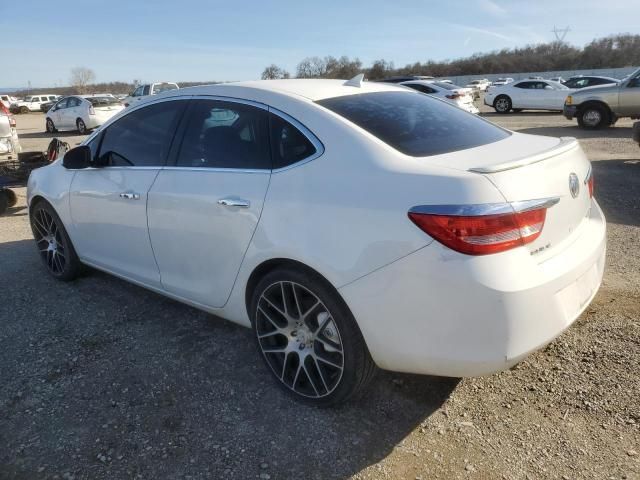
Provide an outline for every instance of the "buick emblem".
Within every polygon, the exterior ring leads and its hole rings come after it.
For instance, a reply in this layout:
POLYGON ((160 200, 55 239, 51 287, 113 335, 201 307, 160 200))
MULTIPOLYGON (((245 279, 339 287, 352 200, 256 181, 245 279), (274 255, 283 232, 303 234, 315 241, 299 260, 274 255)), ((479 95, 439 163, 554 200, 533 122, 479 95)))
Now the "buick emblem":
POLYGON ((580 189, 579 181, 578 177, 575 173, 571 173, 569 177, 569 189, 571 194, 574 199, 578 196, 580 189))

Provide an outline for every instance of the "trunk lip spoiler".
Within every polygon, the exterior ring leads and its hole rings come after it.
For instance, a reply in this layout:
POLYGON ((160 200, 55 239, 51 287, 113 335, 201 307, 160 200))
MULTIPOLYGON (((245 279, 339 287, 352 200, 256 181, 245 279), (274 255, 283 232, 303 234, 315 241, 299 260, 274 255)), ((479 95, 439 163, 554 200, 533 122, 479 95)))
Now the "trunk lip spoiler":
POLYGON ((540 162, 578 147, 578 140, 574 137, 560 137, 559 143, 553 147, 531 156, 524 157, 491 166, 483 167, 475 167, 467 169, 470 172, 484 174, 496 173, 514 169, 540 162))
POLYGON ((465 204, 455 205, 451 204, 439 205, 420 205, 412 207, 408 213, 432 215, 453 216, 475 216, 500 215, 526 212, 545 208, 550 208, 560 202, 560 197, 548 197, 546 198, 500 203, 472 204, 465 204))

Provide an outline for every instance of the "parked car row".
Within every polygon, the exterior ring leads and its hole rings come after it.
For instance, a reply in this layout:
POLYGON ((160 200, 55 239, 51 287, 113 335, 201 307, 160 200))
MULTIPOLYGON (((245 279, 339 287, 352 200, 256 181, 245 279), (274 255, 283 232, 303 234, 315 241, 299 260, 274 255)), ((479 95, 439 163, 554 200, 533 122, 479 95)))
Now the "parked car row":
POLYGON ((484 98, 484 104, 493 107, 496 112, 504 114, 512 111, 517 112, 525 109, 559 111, 568 119, 577 119, 580 127, 592 129, 613 125, 620 117, 640 118, 640 68, 624 80, 620 81, 609 77, 587 76, 573 77, 563 83, 555 82, 551 80, 530 79, 513 82, 497 87, 490 88, 484 98))

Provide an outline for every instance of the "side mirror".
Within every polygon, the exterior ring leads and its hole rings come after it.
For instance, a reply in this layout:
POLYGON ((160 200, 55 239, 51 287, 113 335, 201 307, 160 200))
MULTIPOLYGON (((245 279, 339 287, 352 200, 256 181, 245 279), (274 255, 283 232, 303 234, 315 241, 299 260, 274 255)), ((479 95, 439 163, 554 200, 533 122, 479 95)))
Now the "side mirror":
POLYGON ((68 169, 83 169, 87 168, 91 166, 91 149, 87 145, 82 145, 72 149, 65 153, 63 160, 63 166, 68 169))

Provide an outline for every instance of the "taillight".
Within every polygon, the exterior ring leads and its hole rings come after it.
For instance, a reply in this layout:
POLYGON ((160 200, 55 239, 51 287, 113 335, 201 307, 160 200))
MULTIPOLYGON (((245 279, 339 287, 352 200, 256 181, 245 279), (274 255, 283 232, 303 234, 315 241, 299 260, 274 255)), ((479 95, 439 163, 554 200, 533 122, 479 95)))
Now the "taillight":
POLYGON ((95 115, 95 110, 93 106, 90 106, 89 111, 89 115, 95 115))
POLYGON ((444 245, 458 252, 470 255, 483 255, 501 252, 531 243, 539 237, 544 227, 547 209, 558 202, 558 198, 519 202, 516 206, 510 204, 470 206, 446 206, 445 210, 457 210, 454 214, 440 213, 443 208, 438 206, 413 207, 408 214, 409 218, 423 231, 444 245), (493 212, 486 214, 475 214, 482 211, 493 212))
POLYGON ((588 174, 585 180, 585 183, 588 187, 589 194, 590 198, 593 198, 594 192, 594 177, 592 168, 590 167, 588 174))

